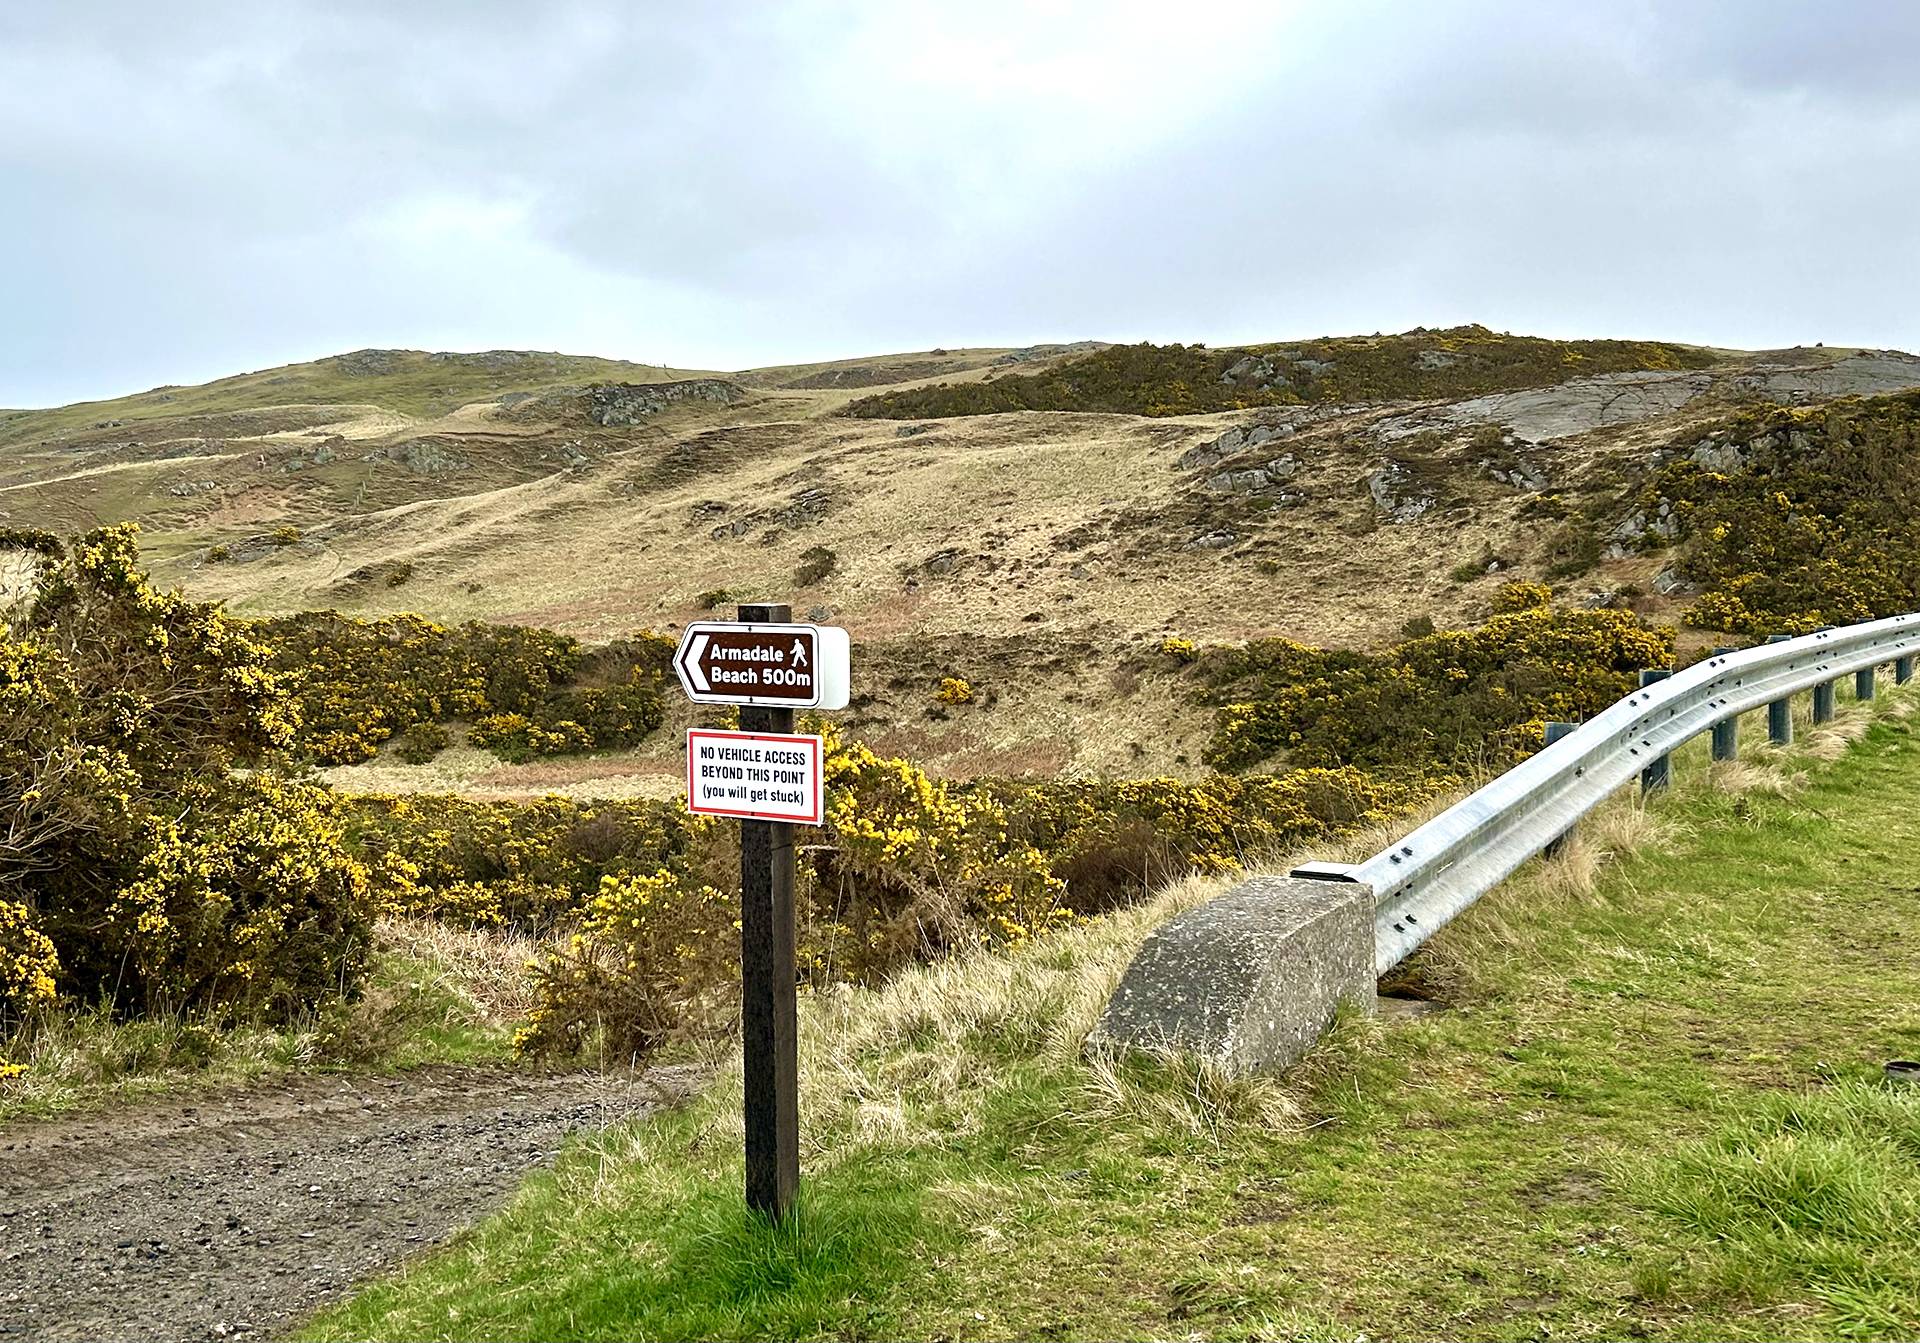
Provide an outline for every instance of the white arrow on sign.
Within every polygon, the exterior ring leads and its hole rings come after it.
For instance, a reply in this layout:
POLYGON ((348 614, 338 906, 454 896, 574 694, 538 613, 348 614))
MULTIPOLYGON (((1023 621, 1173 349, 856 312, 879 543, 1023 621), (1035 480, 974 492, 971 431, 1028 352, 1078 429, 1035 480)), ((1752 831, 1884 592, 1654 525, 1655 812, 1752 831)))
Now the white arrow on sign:
POLYGON ((709 693, 710 685, 701 666, 701 657, 711 638, 705 633, 696 633, 690 640, 681 660, 681 664, 697 693, 709 693))

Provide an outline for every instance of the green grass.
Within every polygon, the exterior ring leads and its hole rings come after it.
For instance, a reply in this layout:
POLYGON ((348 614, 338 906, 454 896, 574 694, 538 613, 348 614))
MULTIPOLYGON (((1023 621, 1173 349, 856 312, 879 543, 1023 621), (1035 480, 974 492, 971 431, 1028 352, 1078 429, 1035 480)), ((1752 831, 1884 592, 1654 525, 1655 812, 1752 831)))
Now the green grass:
POLYGON ((162 388, 123 397, 42 410, 0 410, 0 445, 25 442, 83 429, 113 419, 132 426, 141 421, 193 415, 219 415, 286 406, 321 405, 371 405, 410 416, 438 416, 463 405, 513 391, 533 392, 597 382, 656 382, 701 375, 687 371, 591 357, 527 352, 521 360, 502 362, 478 355, 433 357, 418 351, 363 352, 237 375, 197 386, 162 388), (356 362, 356 355, 385 355, 372 363, 356 362))
POLYGON ((1884 698, 1881 721, 1837 761, 1846 733, 1807 733, 1800 755, 1707 775, 1698 749, 1679 761, 1680 786, 1648 813, 1623 802, 1590 821, 1564 860, 1531 867, 1437 938, 1406 976, 1448 1008, 1409 1020, 1347 1022, 1287 1081, 1229 1079, 1177 1062, 1084 1060, 1078 1042, 1142 936, 1199 887, 1004 957, 979 957, 918 969, 882 990, 808 1004, 802 1025, 807 1206, 788 1231, 759 1229, 739 1207, 737 1075, 682 1112, 576 1144, 504 1213, 308 1326, 310 1338, 1108 1337, 1802 1338, 1913 1336, 1920 1322, 1920 1092, 1886 1089, 1880 1063, 1920 1052, 1920 960, 1904 951, 1920 897, 1908 860, 1920 840, 1920 741, 1905 725, 1906 695, 1884 698))

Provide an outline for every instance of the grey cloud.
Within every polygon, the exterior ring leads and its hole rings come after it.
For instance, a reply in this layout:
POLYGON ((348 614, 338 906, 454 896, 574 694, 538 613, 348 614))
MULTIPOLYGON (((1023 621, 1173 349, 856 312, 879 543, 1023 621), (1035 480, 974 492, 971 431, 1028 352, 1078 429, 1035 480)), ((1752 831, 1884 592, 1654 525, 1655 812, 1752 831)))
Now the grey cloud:
MULTIPOLYGON (((1203 40, 1157 69, 1150 22, 1128 73, 1063 90, 1050 84, 1060 27, 1037 31, 1018 7, 954 9, 922 32, 912 12, 825 3, 799 6, 348 2, 168 6, 97 1, 0 11, 0 405, 40 403, 207 376, 364 344, 536 345, 722 367, 912 347, 1085 336, 1227 341, 1469 320, 1557 334, 1646 334, 1757 345, 1797 339, 1920 345, 1913 308, 1920 93, 1904 68, 1920 34, 1920 8, 1904 4, 1366 4, 1191 11, 1181 23, 1203 40)), ((1110 7, 1087 5, 1085 31, 1101 37, 1110 7)))

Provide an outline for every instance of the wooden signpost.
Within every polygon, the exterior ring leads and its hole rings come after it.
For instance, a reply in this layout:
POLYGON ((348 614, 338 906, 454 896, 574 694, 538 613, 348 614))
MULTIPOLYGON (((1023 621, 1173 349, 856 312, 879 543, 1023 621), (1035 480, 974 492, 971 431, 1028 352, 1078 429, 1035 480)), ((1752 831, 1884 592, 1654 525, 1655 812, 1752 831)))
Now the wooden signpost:
POLYGON ((683 687, 694 702, 740 705, 740 731, 690 729, 687 742, 688 806, 695 813, 741 819, 743 1037, 746 1194, 749 1206, 777 1221, 787 1215, 798 1186, 798 1154, 794 824, 821 825, 824 815, 824 750, 820 737, 792 733, 795 708, 838 709, 849 703, 850 643, 844 629, 790 623, 790 608, 784 604, 740 605, 738 623, 699 621, 686 627, 674 664, 683 687))

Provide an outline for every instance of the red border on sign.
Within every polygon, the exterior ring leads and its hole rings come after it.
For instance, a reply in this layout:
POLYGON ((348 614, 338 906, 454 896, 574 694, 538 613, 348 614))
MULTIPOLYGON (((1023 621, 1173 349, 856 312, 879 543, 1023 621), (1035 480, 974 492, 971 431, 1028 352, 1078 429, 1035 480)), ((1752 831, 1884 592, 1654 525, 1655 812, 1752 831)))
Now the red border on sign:
POLYGON ((688 729, 686 753, 687 805, 691 813, 746 819, 775 820, 795 824, 822 825, 824 820, 824 744, 821 736, 805 734, 766 734, 732 730, 688 729), (814 810, 810 816, 758 813, 720 807, 695 806, 694 743, 696 737, 735 741, 755 741, 787 744, 812 743, 814 810))

